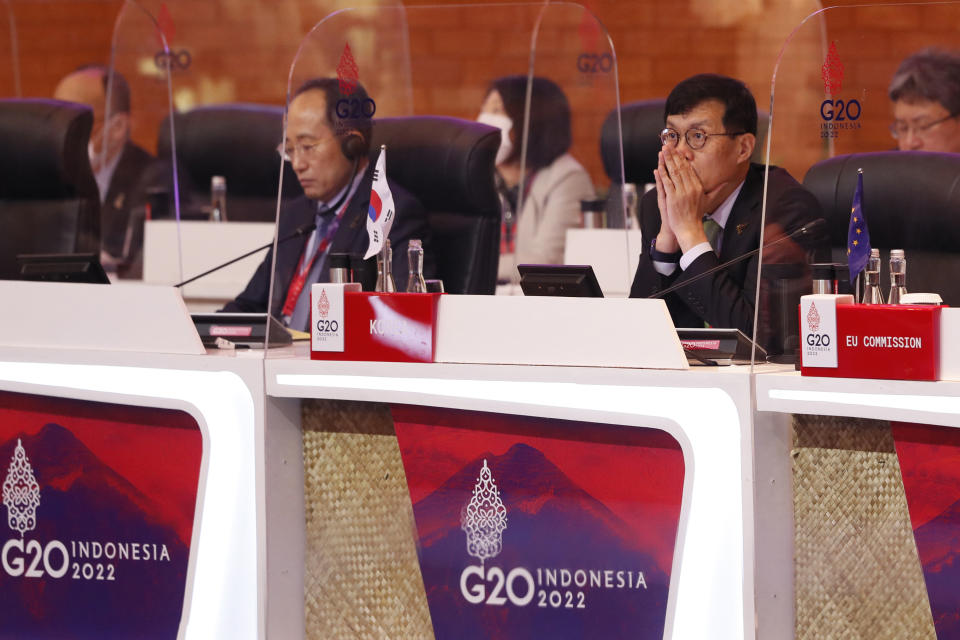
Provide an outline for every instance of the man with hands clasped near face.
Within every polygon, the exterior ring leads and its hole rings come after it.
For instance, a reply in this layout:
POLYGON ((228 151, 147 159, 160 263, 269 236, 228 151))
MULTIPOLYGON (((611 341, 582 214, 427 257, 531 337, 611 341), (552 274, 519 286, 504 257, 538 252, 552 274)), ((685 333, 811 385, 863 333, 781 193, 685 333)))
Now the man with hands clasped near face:
MULTIPOLYGON (((631 297, 648 297, 675 284, 691 281, 664 297, 677 327, 702 327, 706 323, 713 327, 736 328, 752 336, 759 256, 745 259, 692 282, 694 277, 760 246, 763 191, 765 166, 750 162, 756 145, 757 113, 754 97, 741 81, 719 75, 701 74, 684 80, 672 90, 665 104, 665 127, 661 133, 662 147, 654 174, 656 186, 641 199, 639 215, 644 248, 631 289, 631 297)), ((784 170, 771 166, 769 172, 767 223, 769 244, 773 224, 782 232, 791 232, 821 216, 817 200, 784 170)))

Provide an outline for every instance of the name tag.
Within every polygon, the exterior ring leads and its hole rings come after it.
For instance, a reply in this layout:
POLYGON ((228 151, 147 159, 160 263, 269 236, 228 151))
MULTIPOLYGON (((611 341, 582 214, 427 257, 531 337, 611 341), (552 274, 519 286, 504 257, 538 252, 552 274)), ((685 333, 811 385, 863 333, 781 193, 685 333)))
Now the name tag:
POLYGON ((344 308, 344 284, 316 283, 311 286, 311 351, 344 352, 345 325, 344 308))
POLYGON ((852 304, 853 298, 849 295, 816 294, 802 296, 800 306, 801 348, 802 367, 838 368, 837 304, 852 304))

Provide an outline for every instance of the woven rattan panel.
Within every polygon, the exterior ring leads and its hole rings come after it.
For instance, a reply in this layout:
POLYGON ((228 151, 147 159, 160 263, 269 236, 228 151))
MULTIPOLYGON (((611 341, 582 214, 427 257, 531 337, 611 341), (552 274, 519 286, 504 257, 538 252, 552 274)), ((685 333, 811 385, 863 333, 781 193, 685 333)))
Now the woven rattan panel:
POLYGON ((433 638, 433 633, 415 547, 413 513, 391 415, 385 404, 333 401, 304 401, 302 418, 306 513, 305 613, 308 639, 340 639, 433 638))
POLYGON ((889 422, 846 418, 798 415, 793 420, 793 476, 795 523, 796 639, 937 639, 914 539, 889 422))

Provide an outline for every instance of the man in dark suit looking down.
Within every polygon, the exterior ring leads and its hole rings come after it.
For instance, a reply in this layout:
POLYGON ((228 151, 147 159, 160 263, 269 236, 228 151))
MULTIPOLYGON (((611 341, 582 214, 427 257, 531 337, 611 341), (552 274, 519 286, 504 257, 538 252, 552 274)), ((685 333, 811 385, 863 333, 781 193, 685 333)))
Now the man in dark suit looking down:
MULTIPOLYGON (((764 166, 750 163, 756 142, 757 113, 755 100, 747 87, 737 79, 705 73, 682 81, 670 92, 665 105, 665 127, 661 134, 662 147, 654 174, 656 186, 641 199, 640 218, 644 247, 631 289, 631 297, 648 297, 670 286, 687 281, 723 263, 759 247, 762 222, 764 166)), ((759 257, 754 256, 691 282, 664 297, 677 327, 702 327, 705 323, 713 327, 736 328, 752 336, 759 257)), ((821 216, 817 200, 784 170, 770 166, 767 207, 767 244, 779 233, 790 232, 821 216)), ((779 253, 798 253, 797 262, 805 262, 805 252, 790 240, 779 245, 779 253)))
MULTIPOLYGON (((336 78, 318 78, 306 82, 293 94, 286 118, 286 146, 278 149, 291 164, 305 195, 285 206, 280 215, 278 237, 285 238, 304 225, 315 222, 317 226, 313 232, 284 242, 278 246, 272 300, 269 294, 273 251, 269 252, 245 289, 222 310, 231 312, 269 312, 297 331, 306 329, 310 319, 310 287, 312 283, 329 281, 329 253, 364 254, 369 242, 366 225, 375 163, 370 160, 370 141, 374 122, 368 117, 355 118, 338 114, 337 103, 347 98, 336 78)), ((423 242, 425 277, 433 277, 433 259, 425 212, 419 200, 387 177, 395 206, 395 218, 389 234, 393 251, 393 271, 398 291, 404 291, 407 279, 407 242, 415 237, 423 242)), ((369 99, 362 86, 357 85, 349 95, 349 100, 365 101, 369 99)))

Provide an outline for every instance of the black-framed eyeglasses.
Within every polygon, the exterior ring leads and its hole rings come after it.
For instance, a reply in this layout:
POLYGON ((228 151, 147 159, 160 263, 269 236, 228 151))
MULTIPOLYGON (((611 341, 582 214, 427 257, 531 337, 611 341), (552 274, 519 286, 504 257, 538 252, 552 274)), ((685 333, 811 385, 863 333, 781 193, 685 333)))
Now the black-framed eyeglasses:
MULTIPOLYGON (((731 137, 742 135, 748 132, 714 133, 709 133, 697 128, 690 128, 683 135, 684 140, 691 149, 698 150, 703 148, 710 137, 718 136, 731 137)), ((679 132, 673 128, 667 127, 662 130, 660 134, 660 139, 663 145, 678 146, 681 136, 679 132)))
POLYGON ((953 118, 956 118, 959 114, 954 113, 937 120, 928 123, 920 124, 913 124, 903 121, 895 121, 889 127, 890 134, 896 141, 912 132, 916 135, 923 134, 935 126, 953 118))

